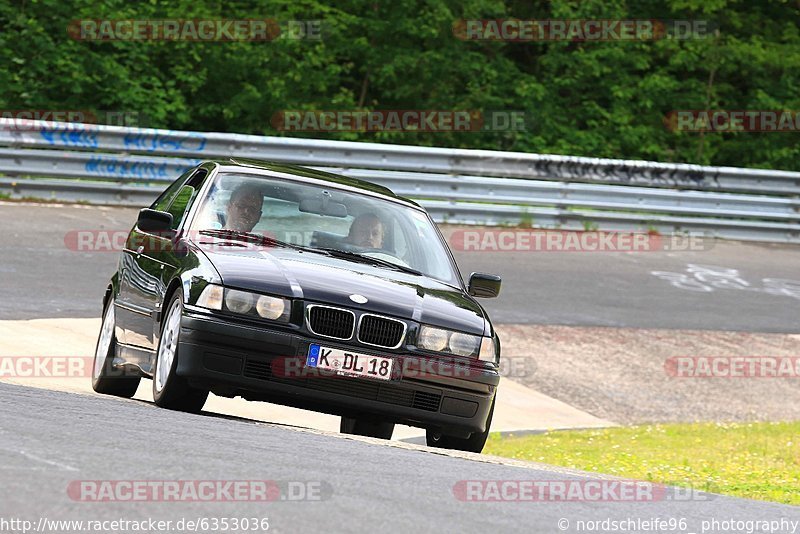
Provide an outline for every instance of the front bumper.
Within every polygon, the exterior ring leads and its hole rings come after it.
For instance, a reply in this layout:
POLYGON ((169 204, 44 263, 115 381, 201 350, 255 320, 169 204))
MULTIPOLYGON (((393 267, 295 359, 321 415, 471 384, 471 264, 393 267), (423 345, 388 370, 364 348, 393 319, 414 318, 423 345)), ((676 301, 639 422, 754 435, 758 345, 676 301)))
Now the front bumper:
POLYGON ((447 371, 447 365, 430 366, 425 373, 399 373, 390 381, 335 376, 308 376, 304 373, 275 372, 272 367, 285 369, 285 359, 290 358, 303 366, 311 343, 393 358, 399 361, 409 357, 419 362, 419 356, 393 351, 382 352, 344 345, 333 340, 312 338, 301 332, 285 332, 225 319, 186 312, 182 318, 177 374, 185 377, 195 386, 209 389, 217 395, 265 401, 326 413, 351 417, 375 417, 401 424, 437 430, 450 435, 466 437, 471 433, 485 431, 487 419, 499 380, 499 373, 493 369, 470 367, 468 373, 447 371))

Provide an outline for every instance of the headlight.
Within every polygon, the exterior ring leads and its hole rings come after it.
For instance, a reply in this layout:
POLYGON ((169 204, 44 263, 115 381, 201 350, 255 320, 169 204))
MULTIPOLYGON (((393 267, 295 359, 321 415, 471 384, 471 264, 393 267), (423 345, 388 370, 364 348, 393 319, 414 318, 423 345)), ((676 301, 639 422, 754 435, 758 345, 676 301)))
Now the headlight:
POLYGON ((418 342, 419 346, 425 349, 433 351, 443 351, 447 346, 449 335, 448 331, 425 325, 421 327, 418 342))
POLYGON ((448 345, 451 352, 457 355, 464 356, 470 356, 477 352, 480 343, 480 339, 479 337, 461 333, 453 333, 450 337, 448 345))
POLYGON ((284 322, 289 322, 291 307, 291 301, 284 298, 253 293, 246 291, 227 288, 213 284, 209 284, 203 290, 197 301, 197 306, 219 311, 224 309, 230 312, 243 315, 257 316, 267 319, 284 322))
POLYGON ((256 312, 262 317, 274 320, 282 316, 286 307, 285 299, 263 295, 258 297, 256 304, 256 312))
POLYGON ((494 339, 490 337, 483 337, 481 343, 479 355, 479 360, 488 362, 495 363, 496 359, 496 352, 494 339))
POLYGON ((197 305, 208 309, 217 310, 222 310, 223 296, 224 291, 222 286, 212 284, 208 284, 203 290, 197 301, 197 305))
POLYGON ((244 314, 248 313, 253 308, 254 296, 252 293, 237 290, 227 289, 225 292, 225 304, 227 309, 235 313, 244 314))
POLYGON ((450 331, 426 325, 423 325, 419 332, 417 345, 422 349, 468 357, 478 357, 482 337, 463 333, 450 331))

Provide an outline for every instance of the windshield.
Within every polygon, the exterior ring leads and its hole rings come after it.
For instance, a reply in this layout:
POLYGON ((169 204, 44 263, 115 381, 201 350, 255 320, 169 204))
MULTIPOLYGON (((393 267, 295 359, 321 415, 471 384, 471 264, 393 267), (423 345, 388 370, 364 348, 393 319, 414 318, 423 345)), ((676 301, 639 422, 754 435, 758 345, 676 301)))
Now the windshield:
MULTIPOLYGON (((221 173, 216 176, 198 210, 191 227, 192 233, 214 230, 225 230, 240 233, 258 234, 284 242, 324 251, 342 251, 350 254, 336 254, 340 258, 359 260, 354 254, 376 260, 371 263, 389 268, 394 264, 408 272, 418 272, 452 285, 458 285, 458 277, 435 226, 424 212, 393 202, 361 194, 348 192, 325 185, 318 185, 247 174, 221 173)), ((225 235, 231 232, 213 232, 217 235, 225 235)))

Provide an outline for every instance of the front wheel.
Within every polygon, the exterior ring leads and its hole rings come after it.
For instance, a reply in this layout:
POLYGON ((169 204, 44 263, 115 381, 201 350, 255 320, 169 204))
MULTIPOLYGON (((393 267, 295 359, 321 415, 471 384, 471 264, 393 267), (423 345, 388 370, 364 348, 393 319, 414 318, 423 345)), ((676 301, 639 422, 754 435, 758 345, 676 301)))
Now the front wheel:
POLYGON ((442 433, 431 430, 426 430, 426 441, 428 446, 439 448, 458 450, 479 453, 483 450, 484 446, 489 434, 495 405, 495 400, 493 400, 488 416, 485 431, 480 433, 474 433, 468 438, 459 438, 442 434, 442 433))
POLYGON ((153 396, 155 404, 164 408, 180 411, 196 413, 201 411, 209 394, 209 390, 201 390, 190 387, 185 378, 176 375, 176 371, 179 355, 179 344, 180 326, 183 309, 180 290, 178 290, 169 302, 163 324, 159 342, 153 378, 153 396))
POLYGON ((115 309, 113 296, 107 304, 104 311, 102 324, 97 343, 93 364, 92 387, 95 392, 126 398, 132 398, 136 392, 140 382, 140 376, 125 376, 125 371, 113 368, 113 361, 116 354, 117 341, 115 335, 115 309))
POLYGON ((359 418, 341 417, 340 432, 346 434, 358 435, 383 439, 391 439, 395 424, 379 420, 359 418))

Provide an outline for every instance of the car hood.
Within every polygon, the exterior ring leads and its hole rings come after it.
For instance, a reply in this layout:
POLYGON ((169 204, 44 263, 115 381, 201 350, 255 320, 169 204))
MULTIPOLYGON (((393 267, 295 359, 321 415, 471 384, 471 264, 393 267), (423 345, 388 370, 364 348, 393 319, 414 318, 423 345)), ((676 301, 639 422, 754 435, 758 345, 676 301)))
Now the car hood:
POLYGON ((484 334, 486 323, 482 308, 461 290, 425 276, 416 276, 391 269, 363 264, 315 253, 281 248, 245 250, 228 247, 199 245, 201 249, 213 264, 226 286, 299 299, 377 313, 476 334, 484 334), (356 293, 368 299, 364 304, 356 303, 349 298, 356 293))

